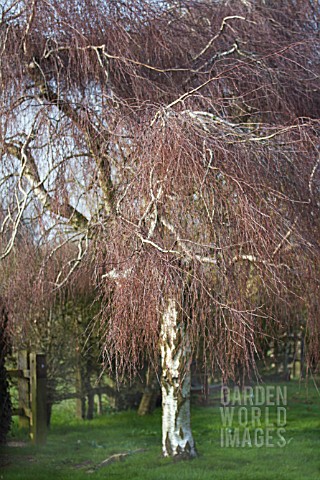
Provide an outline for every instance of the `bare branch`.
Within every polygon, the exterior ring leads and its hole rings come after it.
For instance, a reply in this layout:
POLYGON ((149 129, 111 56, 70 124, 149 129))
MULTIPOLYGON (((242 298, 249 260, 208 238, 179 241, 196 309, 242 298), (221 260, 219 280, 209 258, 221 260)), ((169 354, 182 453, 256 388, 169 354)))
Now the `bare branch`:
POLYGON ((40 179, 35 160, 31 154, 30 150, 26 149, 25 144, 15 144, 6 142, 4 143, 7 153, 14 156, 22 162, 22 174, 29 182, 32 191, 45 208, 45 209, 58 216, 65 218, 70 225, 77 230, 86 230, 88 227, 88 220, 84 215, 68 204, 57 205, 53 202, 40 179))
POLYGON ((248 21, 245 17, 236 15, 232 15, 234 16, 228 16, 223 18, 220 28, 217 34, 210 39, 210 40, 202 50, 196 55, 193 58, 194 62, 196 60, 205 54, 210 47, 211 47, 215 40, 217 40, 223 32, 228 23, 226 23, 230 20, 237 19, 248 21))

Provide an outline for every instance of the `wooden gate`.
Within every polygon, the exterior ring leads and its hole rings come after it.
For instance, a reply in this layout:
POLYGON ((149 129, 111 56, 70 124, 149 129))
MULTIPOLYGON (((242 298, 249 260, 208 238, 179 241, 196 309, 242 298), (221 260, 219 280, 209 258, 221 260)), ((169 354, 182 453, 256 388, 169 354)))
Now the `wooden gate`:
POLYGON ((17 369, 8 371, 9 375, 18 379, 18 387, 19 403, 18 408, 13 410, 13 415, 19 415, 19 426, 29 428, 31 438, 33 443, 38 445, 46 443, 47 429, 47 409, 46 386, 46 360, 44 354, 30 353, 26 351, 20 351, 18 354, 17 369))

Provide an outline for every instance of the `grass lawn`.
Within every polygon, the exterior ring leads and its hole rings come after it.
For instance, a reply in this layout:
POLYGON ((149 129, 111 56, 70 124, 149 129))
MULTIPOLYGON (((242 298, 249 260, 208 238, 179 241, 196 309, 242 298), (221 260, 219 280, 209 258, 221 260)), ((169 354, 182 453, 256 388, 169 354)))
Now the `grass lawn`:
MULTIPOLYGON (((14 427, 10 445, 2 449, 0 457, 0 480, 66 480, 95 479, 202 480, 210 479, 223 480, 239 479, 244 480, 320 480, 320 396, 310 381, 308 388, 296 382, 291 382, 287 384, 288 390, 288 403, 286 407, 286 424, 282 433, 286 445, 281 447, 277 444, 278 438, 269 439, 269 446, 265 445, 268 419, 264 418, 265 407, 261 407, 263 436, 259 436, 259 448, 253 438, 254 429, 252 423, 248 435, 252 435, 252 447, 246 436, 244 445, 239 447, 222 447, 220 438, 223 425, 218 400, 213 407, 194 407, 192 413, 193 430, 200 457, 190 461, 177 461, 161 458, 161 413, 159 409, 152 416, 141 418, 134 412, 125 412, 110 414, 85 422, 74 419, 74 408, 71 402, 65 402, 54 408, 52 423, 46 446, 39 448, 34 447, 28 442, 20 442, 27 439, 14 427), (105 466, 100 463, 116 454, 130 454, 123 458, 115 457, 105 466)), ((238 426, 239 406, 235 412, 236 419, 228 430, 233 436, 238 426)), ((269 423, 276 422, 275 407, 270 407, 270 416, 269 423)), ((245 431, 240 417, 240 439, 245 431)), ((251 406, 246 406, 249 417, 250 422, 251 406)))

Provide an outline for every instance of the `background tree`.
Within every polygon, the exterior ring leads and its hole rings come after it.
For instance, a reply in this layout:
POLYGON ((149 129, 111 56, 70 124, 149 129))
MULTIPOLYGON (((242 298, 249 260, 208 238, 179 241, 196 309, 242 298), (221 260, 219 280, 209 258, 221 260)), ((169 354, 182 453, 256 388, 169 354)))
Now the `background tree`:
POLYGON ((72 278, 72 282, 67 282, 59 289, 53 287, 57 276, 61 275, 68 262, 72 262, 77 248, 70 242, 58 244, 59 248, 51 239, 45 241, 44 237, 38 238, 36 233, 28 226, 28 222, 23 219, 19 226, 17 238, 9 256, 2 260, 0 267, 1 288, 6 300, 6 305, 10 309, 11 341, 13 349, 13 362, 18 351, 25 350, 32 352, 40 352, 46 354, 47 374, 47 399, 48 423, 50 423, 52 405, 69 398, 76 398, 76 416, 85 419, 93 419, 96 395, 98 399, 97 411, 102 413, 102 395, 106 396, 111 407, 118 410, 133 407, 138 402, 141 395, 141 380, 134 385, 116 385, 115 379, 102 373, 101 342, 97 318, 101 305, 92 281, 92 270, 90 258, 83 261, 72 278))
POLYGON ((90 251, 94 260, 96 281, 105 303, 102 315, 105 361, 116 365, 119 376, 126 368, 137 369, 147 354, 157 366, 159 345, 162 357, 163 455, 194 456, 195 449, 191 431, 189 407, 191 358, 202 337, 205 356, 212 368, 219 368, 224 379, 237 374, 239 361, 247 371, 254 363, 260 335, 276 321, 245 290, 253 274, 260 298, 273 298, 290 303, 293 299, 308 307, 307 327, 314 364, 318 363, 319 326, 314 315, 317 310, 319 230, 319 175, 318 138, 319 88, 317 68, 317 7, 311 2, 283 2, 275 8, 272 2, 181 2, 84 2, 33 1, 23 3, 13 2, 3 11, 1 29, 1 132, 3 184, 11 199, 3 226, 8 241, 2 256, 10 254, 22 213, 28 211, 38 220, 39 235, 48 230, 52 236, 64 229, 69 239, 78 243, 78 254, 54 282, 60 288, 90 251))
POLYGON ((5 360, 10 351, 10 342, 7 330, 8 324, 8 318, 3 299, 0 297, 0 407, 1 405, 0 414, 0 444, 5 444, 7 439, 7 435, 10 429, 12 418, 11 419, 12 411, 12 407, 9 390, 9 386, 6 368, 5 367, 5 360))

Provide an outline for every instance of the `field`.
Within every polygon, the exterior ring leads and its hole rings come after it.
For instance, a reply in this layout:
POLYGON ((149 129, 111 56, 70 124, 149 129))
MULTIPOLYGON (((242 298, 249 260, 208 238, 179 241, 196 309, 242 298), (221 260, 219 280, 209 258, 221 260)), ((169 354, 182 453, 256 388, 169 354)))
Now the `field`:
MULTIPOLYGON (((320 398, 316 386, 310 381, 307 387, 297 382, 291 382, 287 384, 288 399, 286 407, 286 420, 282 434, 284 441, 278 443, 277 437, 266 439, 267 423, 276 423, 275 408, 270 408, 270 418, 261 417, 263 435, 259 436, 259 446, 252 437, 251 447, 247 436, 242 446, 221 446, 221 429, 223 425, 219 402, 209 407, 193 407, 192 416, 192 424, 199 454, 199 458, 189 461, 177 461, 161 458, 161 410, 157 410, 149 417, 140 418, 133 412, 110 413, 88 422, 74 419, 74 407, 72 402, 65 402, 54 407, 52 422, 46 446, 35 448, 27 439, 26 434, 20 431, 14 426, 9 445, 2 449, 0 459, 0 480, 37 480, 128 479, 168 480, 172 479, 187 480, 233 480, 237 478, 244 480, 320 480, 320 398)), ((229 429, 223 429, 233 435, 238 427, 237 409, 236 417, 229 429)), ((240 438, 243 438, 244 426, 240 425, 240 438)), ((244 408, 250 413, 251 409, 250 405, 244 408)), ((249 434, 254 431, 252 423, 249 434)))

